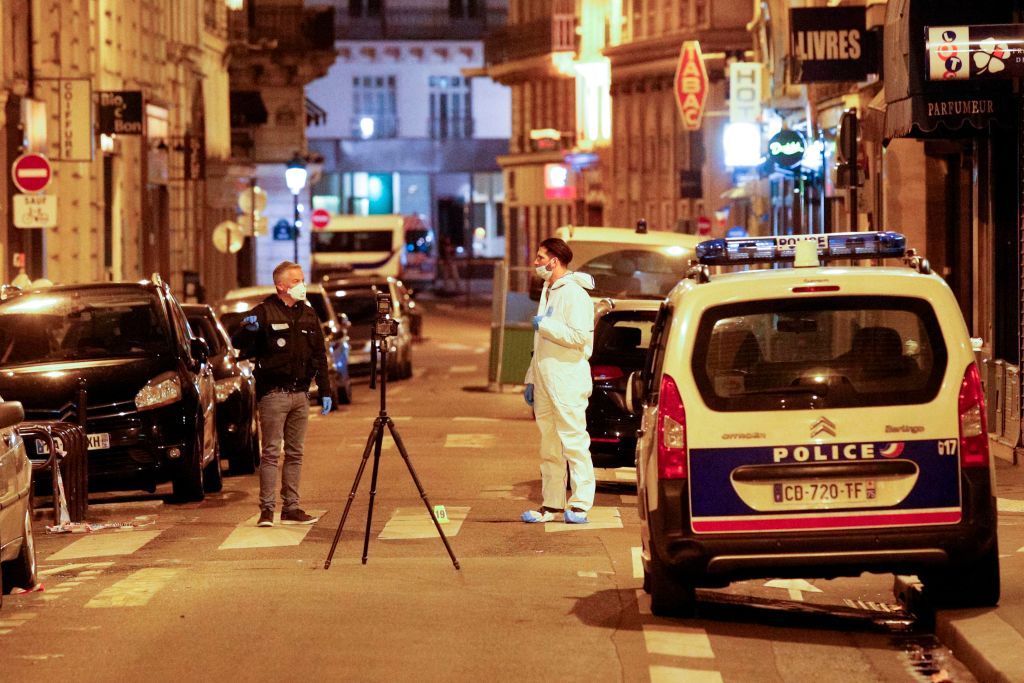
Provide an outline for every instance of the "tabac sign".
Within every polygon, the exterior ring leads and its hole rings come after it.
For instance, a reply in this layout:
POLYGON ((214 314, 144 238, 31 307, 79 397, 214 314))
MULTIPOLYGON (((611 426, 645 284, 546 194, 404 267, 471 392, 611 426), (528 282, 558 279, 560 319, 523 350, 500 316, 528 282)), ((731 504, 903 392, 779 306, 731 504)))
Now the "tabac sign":
POLYGON ((682 46, 674 81, 675 96, 685 130, 692 131, 700 129, 705 103, 709 89, 707 73, 698 41, 685 41, 682 46))
POLYGON ((1024 77, 1024 24, 1006 24, 1000 25, 948 26, 926 27, 926 56, 929 80, 1008 79, 1024 77))

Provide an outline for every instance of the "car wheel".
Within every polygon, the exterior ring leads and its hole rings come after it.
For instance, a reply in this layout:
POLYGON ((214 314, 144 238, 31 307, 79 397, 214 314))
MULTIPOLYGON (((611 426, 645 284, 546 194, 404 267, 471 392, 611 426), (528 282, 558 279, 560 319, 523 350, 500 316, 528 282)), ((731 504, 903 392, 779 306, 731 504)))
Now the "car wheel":
POLYGON ((653 553, 648 567, 644 568, 644 588, 651 596, 651 610, 654 615, 682 617, 692 616, 696 608, 695 586, 678 579, 671 575, 653 553))
POLYGON ((175 498, 182 502, 195 502, 202 501, 204 497, 204 469, 202 465, 202 431, 201 422, 197 420, 196 425, 197 433, 195 442, 190 452, 186 453, 184 461, 179 463, 179 470, 172 482, 173 494, 175 498))
POLYGON ((924 587, 923 595, 926 600, 936 607, 975 608, 996 606, 1000 599, 1000 574, 998 548, 994 542, 992 548, 971 564, 951 570, 939 572, 922 572, 920 578, 924 587))
POLYGON ((232 473, 242 475, 253 474, 258 466, 260 455, 260 446, 258 420, 254 413, 251 418, 247 438, 243 446, 237 454, 232 454, 229 458, 229 466, 232 473))
POLYGON ((214 457, 206 467, 203 474, 203 487, 205 493, 213 493, 220 492, 223 488, 223 476, 221 464, 221 457, 219 443, 215 443, 214 448, 214 457))
POLYGON ((9 591, 16 586, 28 590, 35 586, 37 582, 37 567, 32 528, 32 508, 30 502, 26 507, 23 523, 23 538, 21 548, 17 557, 9 562, 4 564, 2 568, 3 577, 2 582, 3 590, 9 591))

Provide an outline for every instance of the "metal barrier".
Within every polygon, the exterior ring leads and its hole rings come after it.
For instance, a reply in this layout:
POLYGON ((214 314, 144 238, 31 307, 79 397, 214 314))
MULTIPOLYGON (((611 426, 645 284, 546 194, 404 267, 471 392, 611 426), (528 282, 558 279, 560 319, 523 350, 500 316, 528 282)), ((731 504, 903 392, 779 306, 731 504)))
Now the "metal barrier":
POLYGON ((70 522, 84 522, 88 509, 88 444, 85 429, 79 425, 63 422, 48 421, 43 422, 24 422, 17 427, 23 439, 32 465, 34 483, 37 493, 44 495, 48 493, 53 495, 54 521, 56 525, 61 524, 60 513, 60 495, 62 487, 70 522), (36 473, 49 473, 48 481, 36 478, 36 473))
POLYGON ((1015 447, 1020 444, 1021 436, 1021 418, 1020 409, 1021 401, 1020 366, 1007 363, 1005 366, 1004 377, 1003 425, 1002 436, 1007 444, 1015 447))
POLYGON ((1003 435, 1005 380, 1005 373, 1006 363, 1002 360, 995 360, 993 363, 993 399, 995 404, 995 408, 992 421, 988 424, 988 432, 999 437, 1003 435))

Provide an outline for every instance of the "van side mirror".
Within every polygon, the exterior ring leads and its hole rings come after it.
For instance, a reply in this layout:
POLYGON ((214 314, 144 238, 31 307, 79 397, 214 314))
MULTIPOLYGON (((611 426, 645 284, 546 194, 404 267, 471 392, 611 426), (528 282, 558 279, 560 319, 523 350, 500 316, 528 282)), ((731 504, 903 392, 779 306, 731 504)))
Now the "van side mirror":
POLYGON ((626 385, 626 408, 633 414, 637 414, 641 412, 643 407, 642 403, 643 393, 643 379, 642 374, 638 371, 630 372, 626 385))

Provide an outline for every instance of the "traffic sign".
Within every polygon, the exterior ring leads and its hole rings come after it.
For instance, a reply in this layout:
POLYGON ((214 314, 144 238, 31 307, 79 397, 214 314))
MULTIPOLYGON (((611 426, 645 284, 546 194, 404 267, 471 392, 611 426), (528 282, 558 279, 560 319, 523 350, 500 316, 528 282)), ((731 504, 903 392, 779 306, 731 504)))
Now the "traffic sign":
POLYGON ((14 225, 19 228, 46 228, 57 227, 57 199, 55 195, 44 195, 14 194, 12 204, 14 225))
POLYGON ((677 105, 681 115, 684 130, 692 131, 700 129, 705 103, 709 89, 707 73, 698 41, 683 41, 674 81, 674 87, 677 105))
POLYGON ((52 174, 52 168, 46 157, 41 154, 29 153, 17 157, 12 164, 12 180, 17 188, 23 193, 34 193, 42 191, 49 184, 52 174))
POLYGON ((273 227, 273 239, 276 241, 284 241, 293 240, 296 236, 294 228, 290 222, 284 219, 279 219, 273 227))
POLYGON ((702 215, 697 218, 697 227, 698 235, 705 236, 711 233, 712 224, 710 218, 702 215))
POLYGON ((320 208, 315 210, 311 213, 310 220, 313 228, 317 230, 323 230, 329 225, 331 216, 329 212, 325 209, 320 208))

